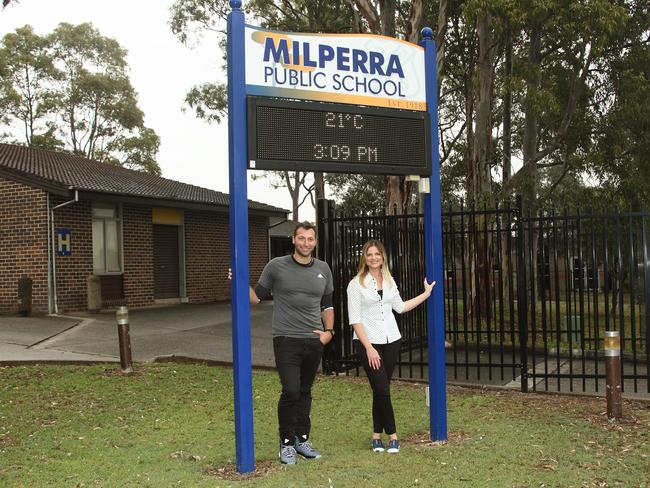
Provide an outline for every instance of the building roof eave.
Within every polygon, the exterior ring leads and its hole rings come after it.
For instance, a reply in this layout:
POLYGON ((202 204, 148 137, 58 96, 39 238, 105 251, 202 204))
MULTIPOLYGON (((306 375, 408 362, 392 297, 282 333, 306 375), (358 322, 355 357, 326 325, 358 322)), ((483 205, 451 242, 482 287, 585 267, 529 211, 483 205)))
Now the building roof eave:
MULTIPOLYGON (((184 200, 176 200, 119 194, 83 190, 79 190, 79 198, 82 200, 88 200, 95 201, 100 200, 114 202, 129 203, 139 205, 144 205, 154 207, 164 207, 213 212, 218 213, 228 213, 229 206, 215 203, 211 204, 200 202, 195 202, 184 200)), ((257 216, 261 216, 272 217, 281 215, 286 216, 289 211, 280 211, 252 208, 249 207, 249 214, 257 216)))
POLYGON ((0 177, 14 181, 22 184, 40 189, 46 192, 66 197, 71 194, 70 187, 47 179, 17 171, 14 171, 5 167, 0 167, 0 177))

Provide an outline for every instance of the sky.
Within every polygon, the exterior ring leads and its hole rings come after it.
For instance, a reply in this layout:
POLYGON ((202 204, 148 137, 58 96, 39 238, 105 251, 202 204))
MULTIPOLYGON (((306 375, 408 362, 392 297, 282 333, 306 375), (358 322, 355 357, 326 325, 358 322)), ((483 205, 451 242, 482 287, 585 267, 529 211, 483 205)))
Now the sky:
MULTIPOLYGON (((37 34, 44 35, 53 31, 60 22, 75 24, 90 22, 102 35, 115 39, 128 51, 127 60, 130 67, 130 80, 138 93, 139 105, 145 116, 145 125, 155 130, 161 140, 158 162, 164 177, 229 194, 227 121, 223 120, 221 124, 209 124, 195 118, 191 110, 182 111, 185 95, 193 85, 214 81, 225 81, 225 74, 221 67, 222 56, 216 35, 205 35, 188 47, 180 43, 172 33, 169 26, 171 0, 21 0, 0 11, 0 37, 26 24, 31 25, 37 34)), ((290 210, 291 202, 287 188, 273 189, 264 178, 253 182, 249 171, 248 198, 290 210)), ((314 220, 314 208, 307 202, 300 209, 300 220, 314 220)))

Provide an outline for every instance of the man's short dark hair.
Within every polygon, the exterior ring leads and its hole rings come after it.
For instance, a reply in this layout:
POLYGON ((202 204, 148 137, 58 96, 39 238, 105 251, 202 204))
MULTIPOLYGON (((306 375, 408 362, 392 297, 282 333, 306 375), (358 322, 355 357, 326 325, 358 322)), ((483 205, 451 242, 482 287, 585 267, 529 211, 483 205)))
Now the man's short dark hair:
POLYGON ((307 221, 302 222, 298 223, 294 229, 293 235, 294 237, 296 236, 299 229, 312 230, 313 230, 315 235, 317 236, 317 229, 315 225, 307 221))

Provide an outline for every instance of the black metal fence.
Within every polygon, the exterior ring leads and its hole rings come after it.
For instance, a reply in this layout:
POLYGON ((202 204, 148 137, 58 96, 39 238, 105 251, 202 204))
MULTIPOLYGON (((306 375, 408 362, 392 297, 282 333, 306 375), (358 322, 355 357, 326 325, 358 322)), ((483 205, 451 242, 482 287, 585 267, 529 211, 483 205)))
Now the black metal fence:
MULTIPOLYGON (((624 393, 646 396, 649 392, 650 354, 647 338, 650 333, 650 263, 647 213, 597 213, 541 212, 536 215, 524 215, 519 204, 492 209, 449 209, 443 213, 443 235, 447 377, 449 381, 512 386, 523 390, 590 392, 604 392, 605 378, 603 340, 605 330, 620 330, 624 393)), ((375 215, 367 217, 340 217, 335 215, 331 202, 321 201, 319 205, 320 256, 330 264, 335 277, 336 337, 326 354, 325 368, 337 373, 358 374, 359 370, 352 343, 352 330, 347 320, 346 287, 355 274, 363 245, 369 239, 380 239, 386 247, 391 271, 405 300, 420 293, 424 276, 423 215, 375 215)), ((427 379, 426 309, 420 307, 397 318, 403 337, 403 352, 395 373, 402 378, 427 379)))

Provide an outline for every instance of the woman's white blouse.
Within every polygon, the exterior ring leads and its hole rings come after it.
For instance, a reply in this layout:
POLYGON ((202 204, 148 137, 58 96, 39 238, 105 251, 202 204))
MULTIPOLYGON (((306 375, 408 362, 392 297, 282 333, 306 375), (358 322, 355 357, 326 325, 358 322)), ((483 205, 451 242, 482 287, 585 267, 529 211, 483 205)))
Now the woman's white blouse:
MULTIPOLYGON (((369 341, 374 344, 380 344, 391 343, 401 338, 397 323, 392 312, 402 313, 405 305, 395 284, 391 286, 384 280, 383 287, 383 297, 378 294, 376 281, 369 273, 364 279, 365 288, 361 286, 358 276, 354 278, 347 287, 347 296, 348 316, 350 324, 362 324, 369 341)), ((358 339, 355 331, 353 339, 358 339)))

